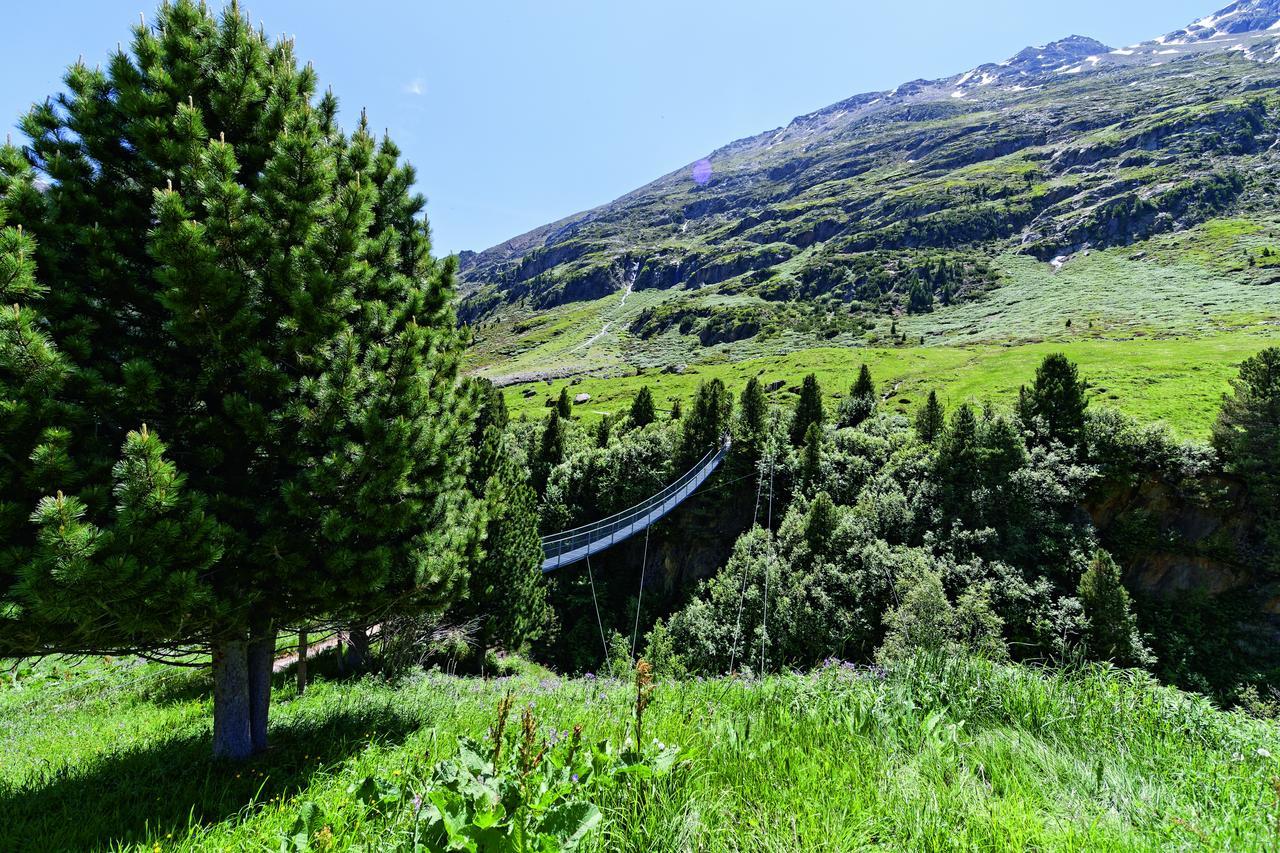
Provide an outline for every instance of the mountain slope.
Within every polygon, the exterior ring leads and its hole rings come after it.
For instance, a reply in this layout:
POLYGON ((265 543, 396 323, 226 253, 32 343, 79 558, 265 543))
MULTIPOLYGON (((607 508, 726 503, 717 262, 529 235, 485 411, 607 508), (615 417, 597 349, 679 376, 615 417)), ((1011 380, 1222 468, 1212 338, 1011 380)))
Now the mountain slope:
MULTIPOLYGON (((858 95, 755 137, 739 140, 614 202, 537 229, 483 253, 462 256, 464 317, 479 327, 475 364, 499 379, 514 380, 641 364, 656 339, 678 359, 697 359, 709 349, 773 340, 790 349, 825 341, 853 345, 884 340, 883 318, 947 312, 1007 284, 1008 256, 1025 256, 1045 263, 1049 273, 1072 255, 1185 231, 1220 215, 1266 216, 1280 172, 1280 64, 1280 0, 1239 2, 1168 36, 1118 50, 1078 35, 940 80, 916 80, 886 92, 858 95), (520 359, 561 340, 532 364, 520 359)), ((1255 264, 1235 273, 1242 284, 1267 284, 1273 277, 1255 264)))

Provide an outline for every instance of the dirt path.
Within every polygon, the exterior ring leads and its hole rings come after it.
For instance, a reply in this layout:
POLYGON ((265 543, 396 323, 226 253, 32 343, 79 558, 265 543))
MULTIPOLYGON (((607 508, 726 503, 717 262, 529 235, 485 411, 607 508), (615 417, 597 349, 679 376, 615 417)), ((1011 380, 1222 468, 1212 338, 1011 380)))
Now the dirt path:
MULTIPOLYGON (((336 632, 330 636, 318 642, 308 644, 308 658, 337 646, 341 640, 341 634, 336 632)), ((296 650, 276 658, 273 662, 273 672, 280 673, 298 661, 298 654, 296 650)))

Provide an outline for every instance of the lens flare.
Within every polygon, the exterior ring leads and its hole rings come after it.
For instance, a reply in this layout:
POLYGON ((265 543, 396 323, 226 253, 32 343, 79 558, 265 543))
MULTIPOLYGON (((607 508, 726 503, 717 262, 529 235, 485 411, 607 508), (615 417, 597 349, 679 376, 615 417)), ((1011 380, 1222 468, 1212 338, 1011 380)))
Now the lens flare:
POLYGON ((710 181, 713 171, 711 162, 707 159, 701 159, 693 164, 691 171, 691 175, 694 182, 700 186, 704 185, 710 181))

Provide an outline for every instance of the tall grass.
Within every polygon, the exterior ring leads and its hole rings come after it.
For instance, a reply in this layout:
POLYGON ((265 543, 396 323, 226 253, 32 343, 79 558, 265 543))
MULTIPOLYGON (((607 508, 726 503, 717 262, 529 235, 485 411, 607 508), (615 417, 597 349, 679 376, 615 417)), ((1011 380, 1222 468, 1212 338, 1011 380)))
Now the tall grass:
MULTIPOLYGON (((1217 710, 1206 700, 1157 685, 1144 675, 1098 667, 1066 673, 966 659, 920 658, 886 673, 837 665, 813 674, 659 684, 645 718, 645 738, 681 746, 685 758, 677 771, 652 785, 620 789, 600 804, 606 818, 588 848, 620 850, 725 850, 988 849, 1276 849, 1280 736, 1275 726, 1217 710)), ((549 730, 583 725, 587 739, 622 741, 634 730, 634 687, 598 679, 557 679, 544 672, 488 681, 427 674, 398 683, 320 680, 300 698, 282 677, 277 693, 271 752, 243 768, 216 765, 208 759, 209 704, 202 675, 147 666, 0 691, 0 850, 114 848, 277 849, 306 802, 319 807, 327 831, 314 838, 316 849, 395 848, 410 839, 408 797, 428 784, 432 763, 454 752, 459 736, 482 737, 507 690, 549 730), (353 793, 366 776, 404 790, 401 801, 371 805, 353 793)))

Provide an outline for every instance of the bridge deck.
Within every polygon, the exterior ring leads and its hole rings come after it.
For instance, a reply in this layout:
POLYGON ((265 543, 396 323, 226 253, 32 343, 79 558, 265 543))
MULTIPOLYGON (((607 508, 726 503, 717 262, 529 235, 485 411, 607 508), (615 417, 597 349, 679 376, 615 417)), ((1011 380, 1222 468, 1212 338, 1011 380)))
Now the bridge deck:
POLYGON ((544 573, 577 562, 626 540, 655 524, 689 498, 717 469, 731 446, 731 442, 726 438, 721 447, 711 453, 689 472, 658 494, 636 506, 612 517, 582 528, 544 537, 543 542, 545 559, 542 569, 544 573))

